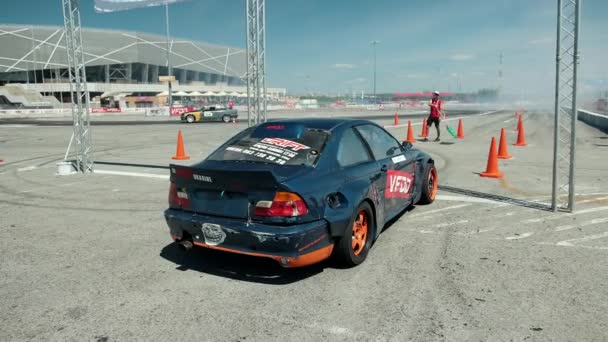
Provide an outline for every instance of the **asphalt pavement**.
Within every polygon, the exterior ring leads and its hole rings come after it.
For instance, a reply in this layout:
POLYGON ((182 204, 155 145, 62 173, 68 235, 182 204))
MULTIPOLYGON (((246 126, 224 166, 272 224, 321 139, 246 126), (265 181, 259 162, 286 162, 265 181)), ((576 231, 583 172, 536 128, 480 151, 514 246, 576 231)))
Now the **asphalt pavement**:
MULTIPOLYGON (((246 124, 186 125, 182 124, 94 126, 95 160, 107 162, 96 166, 96 174, 56 176, 56 162, 62 159, 72 130, 70 126, 41 126, 19 123, 0 125, 0 309, 0 340, 5 341, 354 341, 608 341, 608 183, 607 134, 578 122, 577 159, 577 209, 574 214, 547 211, 551 191, 552 129, 549 113, 525 113, 527 147, 508 146, 513 159, 498 164, 506 177, 500 180, 479 177, 485 169, 490 139, 506 127, 510 144, 516 139, 514 114, 510 111, 463 116, 465 139, 453 139, 442 127, 442 142, 417 142, 413 145, 430 153, 438 163, 441 189, 435 204, 413 207, 385 230, 362 265, 344 270, 329 262, 303 269, 285 270, 268 260, 197 249, 188 255, 181 255, 172 243, 161 213, 167 207, 168 173, 163 167, 171 163, 178 127, 182 130, 190 164, 203 158, 246 124)), ((392 127, 392 116, 376 119, 400 139, 406 138, 406 127, 392 127)), ((451 115, 446 124, 456 128, 459 115, 451 115)), ((413 129, 419 134, 421 117, 415 117, 413 129)))

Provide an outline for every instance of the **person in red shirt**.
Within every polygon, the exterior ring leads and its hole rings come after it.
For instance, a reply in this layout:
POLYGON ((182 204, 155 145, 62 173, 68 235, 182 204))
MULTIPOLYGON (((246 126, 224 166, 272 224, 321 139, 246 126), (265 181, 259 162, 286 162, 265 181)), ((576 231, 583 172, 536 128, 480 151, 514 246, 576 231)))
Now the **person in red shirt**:
MULTIPOLYGON (((441 100, 439 100, 439 92, 435 91, 431 100, 429 103, 430 110, 430 114, 427 120, 427 131, 430 126, 434 123, 436 128, 437 133, 437 137, 434 141, 440 141, 440 129, 439 127, 442 114, 441 113, 441 100)), ((426 137, 424 141, 429 141, 426 137)))
POLYGON ((233 109, 234 105, 233 99, 232 101, 231 99, 228 103, 228 109, 233 109))

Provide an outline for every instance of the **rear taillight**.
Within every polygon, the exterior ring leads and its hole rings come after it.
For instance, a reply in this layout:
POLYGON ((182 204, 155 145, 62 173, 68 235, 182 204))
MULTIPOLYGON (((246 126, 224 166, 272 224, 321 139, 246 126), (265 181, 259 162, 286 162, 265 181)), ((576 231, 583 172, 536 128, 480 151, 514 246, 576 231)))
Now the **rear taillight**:
POLYGON ((261 201, 257 202, 254 212, 254 216, 275 217, 295 217, 307 214, 308 210, 304 200, 296 194, 287 192, 277 192, 273 200, 271 201, 261 201))
POLYGON ((175 183, 171 183, 169 193, 168 200, 170 208, 189 208, 190 205, 187 193, 182 189, 178 189, 175 183))

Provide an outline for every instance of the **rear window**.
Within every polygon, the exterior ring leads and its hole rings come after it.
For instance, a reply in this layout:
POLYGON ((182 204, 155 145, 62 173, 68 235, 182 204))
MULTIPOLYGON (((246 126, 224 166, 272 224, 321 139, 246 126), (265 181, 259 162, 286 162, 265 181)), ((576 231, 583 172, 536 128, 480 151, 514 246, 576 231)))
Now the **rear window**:
POLYGON ((315 164, 321 154, 329 136, 327 131, 312 129, 300 124, 279 124, 267 123, 238 135, 211 155, 208 159, 213 160, 218 160, 252 162, 271 163, 281 165, 302 165, 311 166, 315 164))

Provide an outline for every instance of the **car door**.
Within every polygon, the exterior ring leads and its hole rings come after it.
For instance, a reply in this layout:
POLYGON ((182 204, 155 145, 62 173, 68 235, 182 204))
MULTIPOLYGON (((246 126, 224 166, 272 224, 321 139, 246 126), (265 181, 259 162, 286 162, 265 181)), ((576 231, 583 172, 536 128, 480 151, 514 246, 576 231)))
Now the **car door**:
MULTIPOLYGON (((362 198, 371 198, 376 208, 377 222, 384 222, 384 203, 381 199, 383 195, 386 173, 380 172, 378 164, 373 157, 369 149, 359 133, 353 128, 349 128, 342 136, 339 143, 337 153, 337 160, 340 176, 343 181, 341 186, 338 192, 349 196, 350 201, 358 201, 362 198)), ((352 215, 351 211, 348 215, 348 218, 352 215)), ((359 205, 353 202, 353 206, 359 205)))
POLYGON ((385 174, 384 181, 384 190, 381 197, 384 199, 387 216, 389 218, 397 214, 412 203, 413 197, 415 170, 415 159, 410 156, 399 142, 391 135, 380 127, 371 124, 358 126, 356 128, 368 145, 376 161, 379 163, 380 171, 385 174))
POLYGON ((201 116, 201 120, 204 121, 213 121, 214 119, 214 113, 215 107, 208 107, 201 111, 202 115, 201 116))

